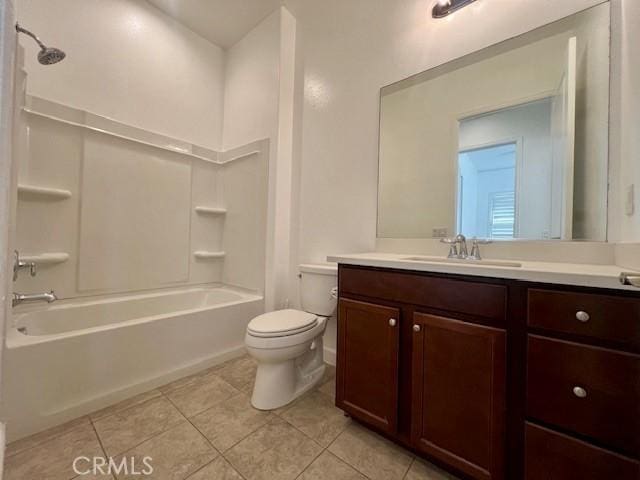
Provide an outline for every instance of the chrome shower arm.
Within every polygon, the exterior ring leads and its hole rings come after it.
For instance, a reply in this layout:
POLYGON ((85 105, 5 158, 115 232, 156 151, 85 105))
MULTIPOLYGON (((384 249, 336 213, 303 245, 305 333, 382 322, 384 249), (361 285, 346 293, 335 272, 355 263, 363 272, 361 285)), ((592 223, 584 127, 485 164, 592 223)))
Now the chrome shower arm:
POLYGON ((16 22, 15 28, 18 33, 22 33, 31 37, 40 47, 40 51, 37 56, 39 62, 43 65, 50 65, 55 64, 63 60, 66 56, 65 52, 57 48, 48 47, 32 32, 20 26, 20 24, 16 22))
POLYGON ((35 34, 28 30, 22 27, 21 27, 17 22, 15 27, 17 32, 26 34, 27 35, 34 39, 38 44, 42 50, 46 50, 47 47, 44 44, 35 34))

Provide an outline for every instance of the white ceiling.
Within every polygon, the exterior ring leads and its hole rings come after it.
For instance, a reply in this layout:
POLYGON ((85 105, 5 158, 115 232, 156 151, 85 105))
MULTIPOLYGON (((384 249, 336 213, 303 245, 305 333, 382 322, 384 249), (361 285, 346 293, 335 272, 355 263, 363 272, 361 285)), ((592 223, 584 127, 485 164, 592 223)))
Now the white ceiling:
POLYGON ((188 27, 203 37, 225 49, 232 46, 280 5, 280 0, 147 0, 152 4, 188 27))

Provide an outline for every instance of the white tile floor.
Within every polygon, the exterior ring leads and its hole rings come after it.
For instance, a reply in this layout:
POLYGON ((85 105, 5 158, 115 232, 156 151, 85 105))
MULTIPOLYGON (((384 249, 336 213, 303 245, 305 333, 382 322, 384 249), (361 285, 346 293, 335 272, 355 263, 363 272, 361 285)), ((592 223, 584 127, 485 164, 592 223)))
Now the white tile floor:
POLYGON ((319 387, 287 406, 272 412, 262 412, 251 407, 249 398, 255 374, 255 363, 250 357, 244 356, 125 401, 64 425, 8 445, 5 473, 5 480, 64 480, 94 478, 115 479, 110 475, 76 475, 72 468, 73 459, 80 455, 134 459, 141 469, 144 456, 152 457, 153 474, 145 476, 118 474, 117 479, 226 480, 443 480, 454 478, 417 458, 409 452, 351 421, 334 404, 335 386, 334 369, 330 367, 319 387))

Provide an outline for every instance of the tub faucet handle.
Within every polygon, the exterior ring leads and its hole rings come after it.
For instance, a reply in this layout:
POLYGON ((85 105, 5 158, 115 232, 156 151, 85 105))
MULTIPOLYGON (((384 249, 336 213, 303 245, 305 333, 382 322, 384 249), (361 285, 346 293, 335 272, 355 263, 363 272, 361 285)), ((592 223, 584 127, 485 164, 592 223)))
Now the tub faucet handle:
POLYGON ((30 272, 31 277, 35 277, 37 273, 37 266, 35 262, 26 262, 20 259, 20 255, 18 250, 15 250, 14 253, 13 278, 13 282, 17 281, 19 272, 22 269, 28 268, 30 272))

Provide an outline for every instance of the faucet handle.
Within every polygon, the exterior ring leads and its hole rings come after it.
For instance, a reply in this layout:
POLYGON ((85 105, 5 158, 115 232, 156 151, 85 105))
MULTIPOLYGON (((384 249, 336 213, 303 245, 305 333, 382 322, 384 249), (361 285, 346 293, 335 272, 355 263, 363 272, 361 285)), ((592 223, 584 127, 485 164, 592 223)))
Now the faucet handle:
POLYGON ((31 277, 35 277, 37 273, 37 264, 34 262, 26 262, 20 259, 20 255, 18 250, 14 250, 13 280, 15 282, 18 278, 19 271, 24 268, 29 268, 30 273, 31 277))
POLYGON ((457 258, 458 256, 458 242, 457 238, 444 238, 440 239, 440 243, 443 243, 449 245, 450 247, 448 255, 448 258, 457 258))
POLYGON ((490 239, 482 239, 475 237, 472 238, 473 244, 474 245, 481 245, 490 244, 494 242, 490 239))
POLYGON ((473 236, 472 241, 472 249, 469 258, 473 260, 480 260, 482 259, 479 246, 482 245, 493 243, 490 239, 479 239, 473 236))
POLYGON ((452 244, 454 245, 458 243, 458 241, 457 239, 452 237, 447 237, 449 238, 442 238, 440 239, 440 243, 448 244, 452 244))

